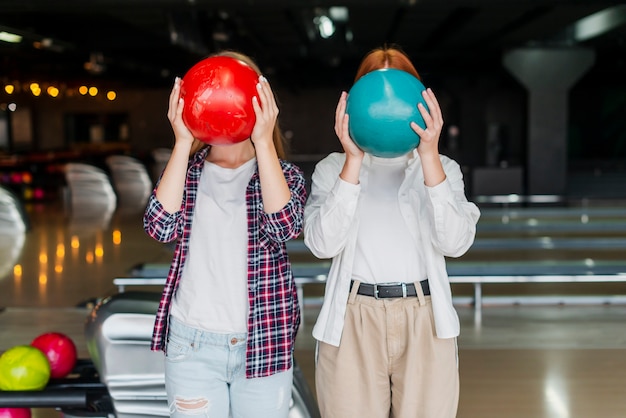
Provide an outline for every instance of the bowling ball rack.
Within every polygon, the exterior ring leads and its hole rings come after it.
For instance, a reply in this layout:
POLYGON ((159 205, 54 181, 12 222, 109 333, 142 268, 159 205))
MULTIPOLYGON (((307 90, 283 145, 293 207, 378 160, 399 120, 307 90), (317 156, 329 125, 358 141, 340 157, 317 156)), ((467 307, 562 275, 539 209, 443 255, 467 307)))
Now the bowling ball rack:
MULTIPOLYGON (((51 379, 41 391, 0 391, 0 408, 53 408, 59 410, 65 418, 85 418, 166 417, 168 413, 163 371, 149 356, 162 358, 162 353, 148 351, 149 337, 160 298, 160 293, 132 291, 110 295, 96 304, 85 326, 85 335, 87 346, 92 348, 89 359, 78 359, 75 367, 67 377, 51 379), (112 331, 121 320, 126 330, 132 334, 132 339, 126 332, 120 340, 120 335, 112 331), (106 385, 112 380, 116 381, 110 386, 106 385), (143 390, 148 386, 148 394, 143 390), (105 327, 105 323, 114 325, 105 327)), ((319 418, 319 411, 302 372, 294 358, 294 378, 290 416, 302 418, 319 418)))
POLYGON ((63 411, 66 416, 71 416, 73 411, 80 411, 79 416, 107 416, 114 411, 106 385, 101 382, 93 363, 90 359, 79 359, 72 372, 68 377, 50 380, 44 389, 35 391, 0 391, 0 407, 9 408, 55 408, 63 411))

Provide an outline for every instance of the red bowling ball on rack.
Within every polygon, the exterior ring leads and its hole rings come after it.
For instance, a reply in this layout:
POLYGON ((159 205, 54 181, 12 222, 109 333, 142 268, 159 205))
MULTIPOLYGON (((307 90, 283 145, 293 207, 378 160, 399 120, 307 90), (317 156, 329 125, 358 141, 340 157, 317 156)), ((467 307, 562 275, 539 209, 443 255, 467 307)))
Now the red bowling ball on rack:
POLYGON ((245 63, 235 58, 224 56, 215 56, 204 59, 193 66, 184 76, 181 83, 181 96, 184 100, 182 119, 195 138, 211 145, 229 145, 244 141, 250 137, 256 118, 252 104, 252 98, 257 95, 257 85, 259 76, 255 70, 245 63))
POLYGON ((31 418, 32 414, 30 408, 0 408, 0 418, 31 418))
POLYGON ((77 360, 77 349, 75 344, 71 338, 63 333, 55 332, 50 332, 39 335, 31 342, 31 346, 35 347, 42 351, 47 358, 50 365, 50 378, 62 378, 67 376, 72 371, 76 364, 77 360))

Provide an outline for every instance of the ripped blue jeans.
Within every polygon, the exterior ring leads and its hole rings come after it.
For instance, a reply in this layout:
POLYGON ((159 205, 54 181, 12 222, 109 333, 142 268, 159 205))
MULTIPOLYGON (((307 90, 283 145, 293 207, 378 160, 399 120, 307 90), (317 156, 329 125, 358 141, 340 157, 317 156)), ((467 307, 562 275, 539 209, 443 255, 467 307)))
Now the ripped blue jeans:
POLYGON ((288 418, 292 391, 293 369, 267 377, 247 379, 245 373, 246 334, 216 334, 187 326, 171 317, 167 343, 165 363, 165 379, 170 415, 175 418, 187 418, 194 416, 209 418, 288 418))

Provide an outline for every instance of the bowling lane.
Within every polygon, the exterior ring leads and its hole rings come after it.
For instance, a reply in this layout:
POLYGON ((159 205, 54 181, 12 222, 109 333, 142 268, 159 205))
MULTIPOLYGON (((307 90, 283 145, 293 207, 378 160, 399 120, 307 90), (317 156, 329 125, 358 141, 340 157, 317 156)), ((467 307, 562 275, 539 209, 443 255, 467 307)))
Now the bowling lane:
POLYGON ((0 307, 36 307, 41 308, 72 307, 113 292, 112 278, 124 274, 135 264, 170 257, 170 248, 147 237, 142 227, 140 213, 127 213, 119 210, 110 216, 84 210, 69 214, 60 204, 52 205, 28 205, 27 212, 32 227, 28 232, 7 234, 2 243, 23 243, 18 246, 0 245, 1 257, 5 266, 0 281, 0 307))
POLYGON ((586 238, 613 237, 626 237, 626 208, 617 201, 613 207, 578 207, 520 208, 482 208, 481 213, 481 218, 477 227, 477 238, 498 238, 531 237, 544 236, 568 238, 582 237, 586 238))
MULTIPOLYGON (((482 308, 482 322, 476 323, 472 306, 457 305, 461 320, 462 331, 459 340, 461 391, 459 415, 465 418, 516 417, 621 417, 626 407, 620 388, 626 386, 624 355, 624 305, 493 305, 482 308)), ((138 264, 167 265, 171 259, 172 246, 160 244, 147 237, 141 226, 141 212, 118 206, 113 213, 94 210, 65 211, 61 204, 27 207, 31 228, 21 232, 10 232, 3 241, 16 244, 0 246, 4 267, 0 281, 0 352, 17 343, 28 343, 38 334, 52 330, 66 331, 76 341, 81 358, 87 356, 84 334, 84 322, 90 301, 116 291, 112 278, 127 275, 138 264)), ((565 227, 580 222, 581 213, 565 208, 562 215, 554 208, 540 210, 529 208, 511 209, 509 226, 502 222, 503 210, 484 210, 481 222, 494 224, 485 230, 479 225, 476 245, 462 259, 449 260, 450 270, 493 267, 514 272, 519 266, 547 273, 553 268, 589 268, 592 259, 597 268, 623 259, 624 231, 620 231, 620 206, 596 211, 588 223, 594 227, 596 216, 609 224, 615 221, 617 228, 565 227), (525 221, 532 232, 520 227, 525 221)), ((319 311, 319 303, 305 304, 303 324, 296 343, 296 355, 310 386, 314 387, 314 342, 310 329, 319 311)), ((570 284, 517 284, 498 287, 485 286, 483 294, 566 294, 575 288, 570 284)), ((292 257, 304 273, 326 261, 317 260, 306 251, 300 240, 293 244, 292 257)), ((626 294, 623 284, 608 289, 593 283, 575 291, 579 293, 605 292, 626 294)), ((61 418, 61 413, 52 409, 34 409, 34 418, 61 418)), ((323 285, 305 285, 305 296, 314 299, 322 294, 323 285)), ((463 288, 455 286, 455 294, 462 295, 463 288)))

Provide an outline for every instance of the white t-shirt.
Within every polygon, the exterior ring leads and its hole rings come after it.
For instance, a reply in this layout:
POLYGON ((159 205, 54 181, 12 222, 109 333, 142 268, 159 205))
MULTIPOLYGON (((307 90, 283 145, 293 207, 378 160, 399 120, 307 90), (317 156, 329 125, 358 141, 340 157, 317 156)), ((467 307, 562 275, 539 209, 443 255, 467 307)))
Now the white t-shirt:
POLYGON ((247 320, 249 308, 247 285, 247 239, 246 188, 256 167, 255 158, 234 169, 224 168, 206 161, 199 182, 199 187, 193 216, 188 253, 177 292, 173 299, 172 316, 190 326, 218 333, 247 332, 247 320))
POLYGON ((371 156, 367 188, 362 190, 358 210, 359 223, 354 260, 353 278, 365 283, 381 283, 400 282, 411 283, 426 279, 426 271, 420 251, 421 247, 411 234, 400 211, 398 194, 405 175, 408 159, 408 155, 394 158, 379 158, 371 156))

